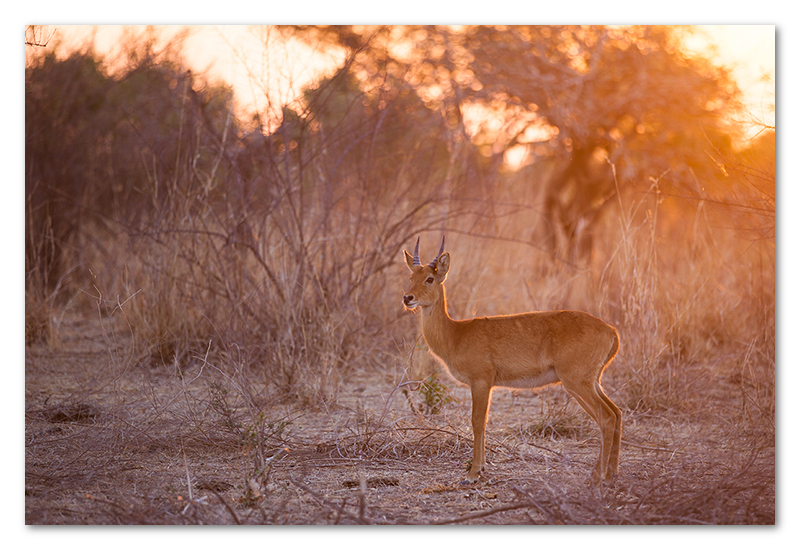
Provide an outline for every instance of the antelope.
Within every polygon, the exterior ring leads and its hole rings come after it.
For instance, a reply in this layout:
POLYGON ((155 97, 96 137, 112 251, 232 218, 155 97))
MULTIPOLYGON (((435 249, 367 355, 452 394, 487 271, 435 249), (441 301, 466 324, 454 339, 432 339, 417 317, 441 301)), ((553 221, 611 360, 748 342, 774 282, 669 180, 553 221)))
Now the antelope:
POLYGON ((599 458, 591 480, 593 484, 599 484, 602 478, 611 482, 618 473, 622 417, 621 411, 602 390, 600 381, 603 371, 616 356, 620 343, 616 329, 598 318, 582 311, 546 311, 459 320, 452 319, 448 313, 444 283, 450 268, 450 254, 444 251, 444 235, 439 253, 428 265, 422 266, 419 257, 419 237, 413 256, 404 250, 405 261, 411 271, 410 286, 403 296, 403 304, 407 310, 421 310, 422 333, 430 351, 457 381, 470 387, 472 399, 473 459, 463 486, 477 482, 485 467, 485 431, 493 387, 532 389, 559 383, 597 423, 601 432, 599 458))

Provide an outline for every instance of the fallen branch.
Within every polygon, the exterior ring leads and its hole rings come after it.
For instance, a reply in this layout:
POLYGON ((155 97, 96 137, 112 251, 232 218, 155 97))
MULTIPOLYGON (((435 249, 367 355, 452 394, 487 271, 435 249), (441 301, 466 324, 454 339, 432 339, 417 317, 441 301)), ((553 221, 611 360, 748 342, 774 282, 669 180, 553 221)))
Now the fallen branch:
POLYGON ((513 510, 523 508, 531 507, 531 504, 527 503, 516 503, 510 505, 495 507, 490 509, 461 516, 455 518, 447 519, 429 523, 429 525, 443 525, 462 522, 489 516, 494 514, 513 510))
POLYGON ((335 511, 338 514, 347 518, 359 524, 369 524, 384 523, 367 517, 362 507, 358 516, 355 515, 347 511, 342 507, 329 501, 322 496, 305 485, 299 482, 290 476, 289 481, 294 485, 313 496, 316 499, 324 506, 335 511))

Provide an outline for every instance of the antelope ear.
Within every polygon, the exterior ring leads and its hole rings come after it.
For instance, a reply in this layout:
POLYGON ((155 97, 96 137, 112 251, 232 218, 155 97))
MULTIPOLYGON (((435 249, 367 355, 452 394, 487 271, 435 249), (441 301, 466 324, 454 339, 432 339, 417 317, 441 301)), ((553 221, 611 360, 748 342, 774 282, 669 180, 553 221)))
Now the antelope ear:
POLYGON ((409 268, 413 271, 413 257, 405 250, 404 249, 404 254, 405 260, 409 268))
POLYGON ((439 282, 444 282, 448 273, 450 265, 450 256, 449 252, 444 252, 438 259, 436 265, 436 277, 439 282))

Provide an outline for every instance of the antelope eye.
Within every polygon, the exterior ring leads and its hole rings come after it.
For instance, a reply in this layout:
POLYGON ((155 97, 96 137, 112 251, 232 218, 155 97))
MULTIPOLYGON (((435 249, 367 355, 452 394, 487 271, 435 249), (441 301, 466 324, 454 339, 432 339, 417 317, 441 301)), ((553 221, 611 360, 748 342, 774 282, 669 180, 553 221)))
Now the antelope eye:
POLYGON ((426 283, 431 284, 434 282, 434 278, 433 277, 429 277, 426 279, 426 283))

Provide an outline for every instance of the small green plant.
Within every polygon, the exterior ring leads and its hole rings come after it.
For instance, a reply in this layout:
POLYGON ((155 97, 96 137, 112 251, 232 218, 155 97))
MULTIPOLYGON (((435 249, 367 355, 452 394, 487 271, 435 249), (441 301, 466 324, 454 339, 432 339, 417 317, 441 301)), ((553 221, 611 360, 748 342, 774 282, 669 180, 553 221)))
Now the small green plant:
POLYGON ((243 427, 242 440, 245 445, 259 446, 263 444, 265 440, 270 439, 282 440, 285 429, 291 425, 291 421, 284 419, 273 421, 268 421, 265 413, 262 411, 257 413, 252 423, 243 427))
POLYGON ((425 414, 430 415, 440 414, 444 407, 448 404, 454 401, 448 388, 439 378, 437 373, 433 372, 421 385, 419 391, 424 398, 423 405, 425 414))
POLYGON ((546 439, 578 438, 583 436, 585 419, 579 417, 562 409, 551 414, 545 415, 525 426, 521 431, 524 436, 546 439))

